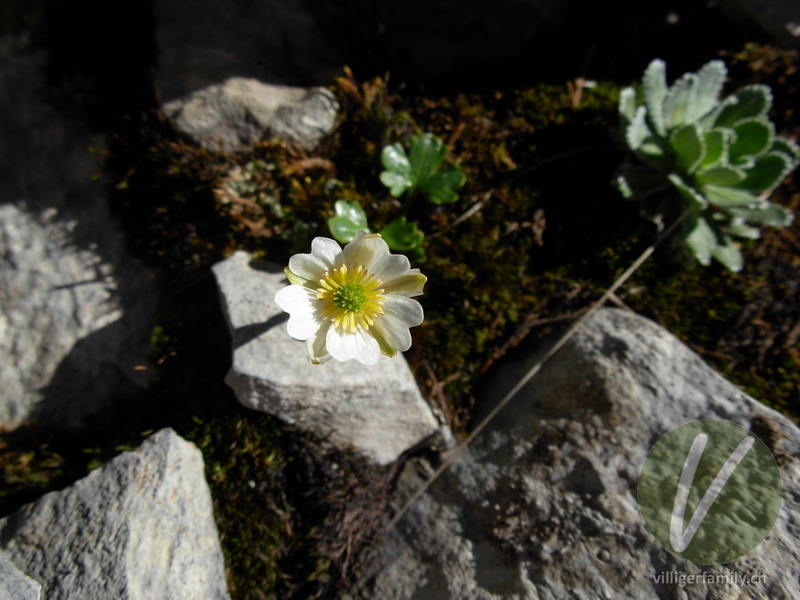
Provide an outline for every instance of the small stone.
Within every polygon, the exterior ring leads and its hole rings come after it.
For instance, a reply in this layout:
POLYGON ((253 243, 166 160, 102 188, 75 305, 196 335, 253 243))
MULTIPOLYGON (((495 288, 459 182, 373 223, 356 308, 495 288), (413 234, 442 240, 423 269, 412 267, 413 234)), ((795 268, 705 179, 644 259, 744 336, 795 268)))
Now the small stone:
POLYGON ((311 431, 339 447, 354 449, 376 464, 387 464, 396 460, 404 452, 440 430, 432 411, 421 395, 415 380, 402 356, 391 358, 382 356, 376 366, 367 367, 355 361, 339 362, 332 360, 322 365, 312 365, 307 358, 305 343, 291 338, 286 331, 287 316, 274 302, 275 293, 288 284, 281 268, 275 264, 254 262, 247 253, 240 251, 213 267, 221 295, 223 309, 231 332, 233 345, 233 363, 226 381, 233 389, 241 403, 251 408, 272 414, 302 429, 311 431))
POLYGON ((176 129, 204 148, 229 152, 251 147, 261 139, 271 136, 296 144, 307 150, 313 149, 324 137, 332 132, 337 116, 338 105, 334 97, 326 88, 318 87, 310 89, 266 84, 257 80, 233 77, 220 84, 210 86, 164 104, 163 111, 171 120, 176 129))

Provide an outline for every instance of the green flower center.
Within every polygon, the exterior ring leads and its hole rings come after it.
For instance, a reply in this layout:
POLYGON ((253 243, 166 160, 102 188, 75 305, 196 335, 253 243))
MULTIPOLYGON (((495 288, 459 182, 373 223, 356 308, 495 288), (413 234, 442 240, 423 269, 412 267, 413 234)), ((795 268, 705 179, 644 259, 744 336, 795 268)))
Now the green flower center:
POLYGON ((367 330, 374 325, 374 320, 384 314, 382 304, 387 299, 383 295, 382 282, 371 275, 363 265, 355 265, 350 270, 345 264, 324 273, 319 281, 320 287, 316 289, 322 317, 330 320, 337 329, 353 334, 358 327, 367 330))
POLYGON ((336 307, 344 311, 352 313, 361 311, 367 300, 364 288, 360 285, 354 283, 348 282, 335 291, 333 295, 333 302, 336 307))

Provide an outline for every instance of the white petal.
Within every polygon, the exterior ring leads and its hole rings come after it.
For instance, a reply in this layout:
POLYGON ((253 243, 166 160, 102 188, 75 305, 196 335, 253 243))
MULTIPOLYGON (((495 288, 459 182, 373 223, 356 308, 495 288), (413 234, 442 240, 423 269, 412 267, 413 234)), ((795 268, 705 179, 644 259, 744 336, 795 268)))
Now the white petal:
POLYGON ((371 273, 375 275, 376 269, 389 255, 389 247, 377 233, 369 234, 360 231, 346 247, 342 251, 342 256, 348 267, 354 267, 357 265, 363 265, 371 273))
POLYGON ((396 350, 405 351, 411 347, 411 336, 408 328, 422 323, 424 317, 421 305, 417 302, 403 296, 389 296, 383 304, 385 314, 379 318, 375 320, 374 327, 385 340, 387 344, 396 350))
POLYGON ((334 266, 336 258, 341 251, 341 248, 335 240, 323 237, 316 237, 312 242, 312 254, 325 262, 329 267, 329 268, 334 266))
POLYGON ((341 332, 334 326, 329 328, 326 340, 327 349, 333 358, 339 361, 345 361, 353 359, 366 365, 376 365, 381 354, 377 340, 372 336, 359 327, 352 333, 341 332))
POLYGON ((287 324, 287 331, 292 338, 300 340, 305 340, 314 335, 320 327, 316 314, 313 292, 306 287, 295 285, 290 285, 278 291, 275 297, 275 301, 280 308, 290 314, 290 318, 287 324))
POLYGON ((424 319, 424 314, 422 306, 415 300, 402 296, 392 295, 387 297, 382 306, 386 314, 394 317, 402 321, 406 327, 411 327, 420 325, 424 319))
POLYGON ((410 269, 406 274, 405 274, 390 280, 382 280, 382 286, 385 294, 397 294, 408 297, 418 296, 422 294, 424 285, 428 278, 421 274, 419 269, 410 269))
POLYGON ((326 338, 330 325, 330 321, 326 321, 320 328, 315 335, 306 340, 306 348, 308 357, 311 362, 315 364, 323 364, 329 360, 331 356, 326 347, 326 338))
POLYGON ((385 315, 379 319, 375 320, 373 327, 376 331, 376 335, 380 336, 388 347, 393 351, 407 351, 411 346, 412 340, 409 327, 394 317, 385 315))
POLYGON ((370 271, 377 278, 384 282, 393 280, 406 274, 410 268, 410 263, 407 257, 401 254, 394 255, 388 254, 379 259, 374 262, 370 271))
POLYGON ((294 273, 304 278, 315 282, 322 278, 323 273, 334 267, 334 262, 337 258, 341 250, 340 246, 333 240, 328 238, 318 237, 312 241, 312 252, 309 254, 298 254, 291 257, 289 263, 289 269, 294 273))

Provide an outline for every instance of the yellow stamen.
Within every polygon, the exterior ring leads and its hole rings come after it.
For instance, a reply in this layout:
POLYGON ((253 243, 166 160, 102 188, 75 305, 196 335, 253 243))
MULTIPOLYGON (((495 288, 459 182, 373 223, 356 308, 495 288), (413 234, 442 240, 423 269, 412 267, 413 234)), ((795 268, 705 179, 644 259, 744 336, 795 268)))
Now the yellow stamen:
POLYGON ((340 267, 325 272, 319 282, 316 296, 320 303, 321 316, 332 321, 335 327, 348 333, 354 333, 358 327, 368 330, 374 323, 374 319, 384 314, 382 305, 386 298, 383 294, 382 282, 369 273, 363 265, 358 265, 349 270, 345 264, 340 267))

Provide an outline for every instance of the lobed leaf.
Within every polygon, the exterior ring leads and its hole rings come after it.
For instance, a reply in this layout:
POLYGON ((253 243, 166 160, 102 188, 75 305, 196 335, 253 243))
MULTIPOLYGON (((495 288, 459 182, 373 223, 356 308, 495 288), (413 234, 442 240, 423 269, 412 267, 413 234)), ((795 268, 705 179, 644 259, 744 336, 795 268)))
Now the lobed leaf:
POLYGON ((708 207, 708 199, 699 191, 684 181, 680 175, 676 173, 670 173, 667 177, 681 195, 683 197, 698 208, 701 209, 708 207))
POLYGON ((695 73, 686 73, 677 81, 673 85, 668 91, 664 101, 664 117, 667 130, 671 130, 675 128, 692 122, 693 117, 696 112, 698 77, 695 73))
POLYGON ((774 125, 765 118, 753 118, 740 121, 734 126, 736 138, 729 151, 729 160, 734 163, 739 163, 750 157, 755 158, 767 152, 773 144, 775 138, 774 125))
POLYGON ((698 172, 695 176, 695 180, 701 187, 706 185, 727 186, 733 186, 743 181, 746 177, 746 172, 739 168, 728 165, 721 165, 698 172))
POLYGON ((718 99, 727 74, 726 66, 723 61, 717 60, 713 60, 702 67, 698 73, 698 80, 695 110, 692 121, 696 120, 704 116, 713 110, 719 103, 718 99))
POLYGON ((697 124, 691 123, 673 131, 670 136, 670 144, 676 156, 676 165, 685 173, 690 174, 694 172, 701 162, 706 152, 704 137, 701 130, 697 124))
POLYGON ((714 185, 705 185, 702 189, 702 193, 712 205, 719 207, 745 207, 754 205, 758 203, 758 198, 749 192, 738 188, 714 185))
POLYGON ((796 166, 800 158, 800 148, 793 140, 779 136, 778 135, 775 139, 771 150, 784 153, 792 159, 792 163, 796 166))
POLYGON ((699 212, 694 212, 686 217, 686 224, 684 228, 685 232, 684 241, 694 256, 700 264, 707 266, 710 264, 712 253, 717 244, 717 238, 715 232, 699 212))
POLYGON ((698 167, 700 169, 708 168, 720 164, 726 164, 728 161, 729 150, 732 143, 736 138, 735 130, 727 128, 717 128, 705 133, 704 138, 706 145, 706 152, 698 167))
POLYGON ((652 133, 646 122, 647 110, 644 106, 640 106, 636 111, 632 120, 626 129, 625 134, 626 142, 631 150, 636 151, 640 148, 645 139, 652 137, 652 133))
POLYGON ((753 118, 766 117, 772 103, 771 89, 767 86, 759 84, 742 87, 730 96, 735 102, 727 105, 720 111, 715 120, 715 126, 730 127, 743 120, 753 118))
POLYGON ((668 184, 665 180, 663 174, 654 169, 646 167, 625 164, 621 169, 615 180, 617 187, 625 198, 630 199, 641 199, 666 188, 668 184))
POLYGON ((436 204, 447 204, 456 201, 459 197, 457 191, 466 181, 466 177, 459 167, 455 166, 450 166, 432 176, 423 184, 421 188, 425 193, 429 202, 436 204))
POLYGON ((420 186, 432 176, 438 169, 441 165, 447 153, 447 149, 439 138, 429 133, 427 133, 421 136, 413 138, 410 143, 409 159, 411 166, 411 179, 414 186, 420 186))
POLYGON ((336 216, 331 217, 327 220, 329 228, 334 238, 341 243, 347 243, 351 241, 359 231, 369 231, 366 216, 358 201, 348 202, 344 200, 338 200, 334 206, 336 216))
POLYGON ((402 144, 396 143, 384 147, 382 152, 381 159, 382 164, 386 170, 404 175, 410 178, 411 172, 411 165, 402 144))
POLYGON ((619 105, 619 113, 626 127, 634 117, 636 110, 636 93, 633 87, 627 87, 620 92, 619 105))
POLYGON ((394 250, 403 251, 410 250, 421 245, 425 236, 417 227, 415 223, 408 223, 405 217, 398 217, 385 227, 379 232, 390 248, 394 250))
POLYGON ((400 143, 384 146, 381 156, 381 162, 385 169, 379 176, 382 183, 390 189, 390 194, 394 197, 398 197, 413 185, 412 176, 412 170, 410 161, 403 147, 400 143))
POLYGON ((750 224, 757 225, 782 227, 790 225, 794 219, 794 213, 789 209, 765 201, 762 206, 751 208, 742 208, 738 207, 725 209, 725 212, 750 224))
POLYGON ((389 188, 391 195, 396 198, 403 194, 408 189, 412 186, 411 179, 402 174, 390 171, 384 171, 379 175, 380 180, 385 186, 389 188))
POLYGON ((731 237, 727 235, 721 235, 721 243, 717 243, 712 249, 712 256, 719 262, 733 272, 739 272, 743 266, 743 258, 740 250, 737 244, 733 241, 731 237))
POLYGON ((666 126, 664 114, 664 100, 667 94, 668 90, 666 82, 666 66, 663 60, 655 59, 648 66, 645 71, 643 78, 644 99, 650 122, 654 130, 661 136, 666 136, 666 126))
POLYGON ((740 219, 733 219, 726 227, 727 232, 731 235, 746 239, 755 240, 760 238, 760 230, 757 228, 750 225, 746 224, 740 219))
POLYGON ((771 152, 756 159, 754 165, 748 170, 746 179, 738 184, 737 188, 756 193, 762 193, 770 191, 781 182, 786 175, 794 168, 793 162, 789 156, 780 152, 771 152))

